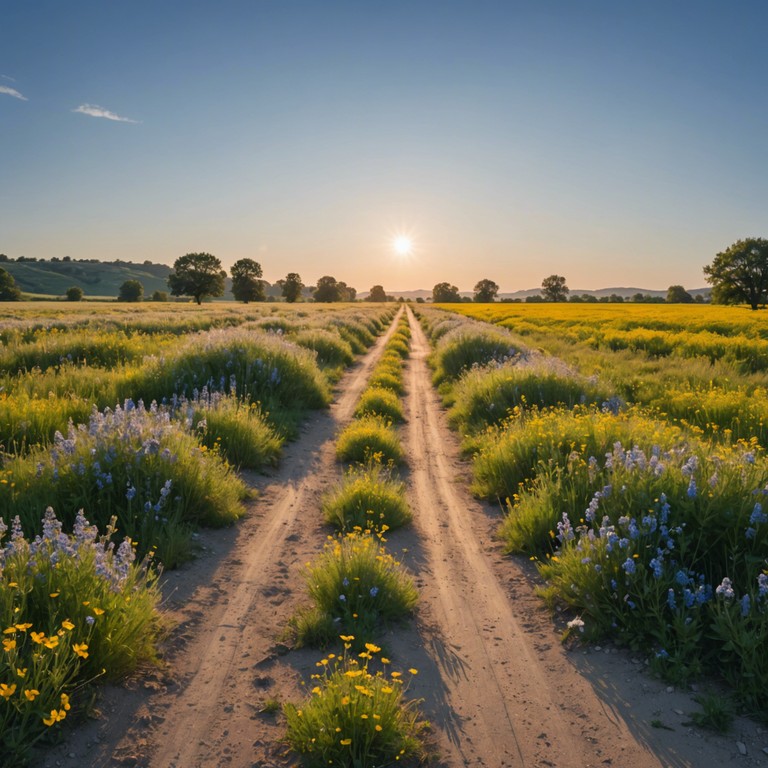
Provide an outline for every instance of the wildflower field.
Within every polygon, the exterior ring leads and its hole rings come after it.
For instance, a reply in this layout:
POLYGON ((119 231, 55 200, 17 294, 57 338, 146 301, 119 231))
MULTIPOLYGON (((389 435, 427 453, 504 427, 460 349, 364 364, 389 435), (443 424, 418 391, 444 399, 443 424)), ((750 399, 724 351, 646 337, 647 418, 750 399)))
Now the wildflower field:
POLYGON ((495 304, 420 309, 420 318, 431 339, 433 377, 472 464, 475 494, 501 503, 506 511, 498 533, 509 550, 534 559, 548 586, 541 593, 553 605, 568 605, 574 614, 568 633, 588 639, 609 638, 646 653, 653 667, 669 681, 687 683, 706 675, 728 682, 742 711, 765 719, 768 715, 768 663, 764 651, 768 635, 768 432, 768 327, 762 314, 735 307, 495 304))
POLYGON ((178 304, 171 310, 109 304, 68 308, 30 304, 7 310, 0 319, 0 607, 0 745, 7 765, 23 764, 32 745, 48 738, 80 703, 83 689, 97 679, 116 679, 155 658, 164 623, 158 610, 160 573, 194 556, 194 532, 198 527, 230 525, 242 517, 253 494, 237 472, 241 468, 258 468, 279 462, 284 441, 296 437, 298 425, 309 410, 328 407, 334 382, 390 322, 395 311, 387 307, 226 306, 194 307, 178 304))

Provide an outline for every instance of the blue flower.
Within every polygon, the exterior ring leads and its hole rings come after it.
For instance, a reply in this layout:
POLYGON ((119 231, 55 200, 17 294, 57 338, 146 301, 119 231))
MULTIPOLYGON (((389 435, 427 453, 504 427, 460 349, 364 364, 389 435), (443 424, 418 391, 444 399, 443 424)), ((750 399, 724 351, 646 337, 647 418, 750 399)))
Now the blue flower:
POLYGON ((622 567, 628 575, 634 574, 636 570, 636 565, 634 559, 630 558, 626 558, 628 559, 622 564, 622 567))
POLYGON ((375 586, 371 588, 369 592, 371 597, 376 597, 379 591, 379 589, 375 586))
POLYGON ((750 596, 748 594, 744 594, 741 600, 741 617, 747 617, 749 614, 751 606, 750 596))
POLYGON ((726 576, 722 581, 720 585, 716 589, 716 594, 721 596, 728 600, 735 598, 735 593, 730 579, 726 576))
POLYGON ((676 602, 674 589, 670 588, 667 594, 667 603, 670 609, 674 611, 677 607, 676 602))
POLYGON ((346 597, 344 594, 340 594, 339 596, 339 600, 342 602, 344 602, 346 601, 346 597))

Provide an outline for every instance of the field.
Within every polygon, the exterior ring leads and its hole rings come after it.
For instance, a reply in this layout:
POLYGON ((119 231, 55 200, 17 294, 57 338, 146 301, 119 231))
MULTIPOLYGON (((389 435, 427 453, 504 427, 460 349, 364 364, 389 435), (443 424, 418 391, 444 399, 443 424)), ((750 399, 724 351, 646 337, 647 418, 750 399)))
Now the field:
MULTIPOLYGON (((0 359, 0 609, 4 617, 0 680, 3 765, 102 766, 311 766, 446 765, 719 765, 738 754, 734 740, 707 734, 737 713, 764 719, 766 714, 766 516, 760 503, 768 481, 763 428, 762 328, 751 313, 713 308, 458 305, 451 310, 373 305, 126 306, 21 304, 2 314, 0 359), (95 695, 100 716, 87 718, 95 695), (707 693, 691 701, 690 684, 707 693)), ((733 727, 751 753, 763 746, 753 723, 738 716, 733 727)))

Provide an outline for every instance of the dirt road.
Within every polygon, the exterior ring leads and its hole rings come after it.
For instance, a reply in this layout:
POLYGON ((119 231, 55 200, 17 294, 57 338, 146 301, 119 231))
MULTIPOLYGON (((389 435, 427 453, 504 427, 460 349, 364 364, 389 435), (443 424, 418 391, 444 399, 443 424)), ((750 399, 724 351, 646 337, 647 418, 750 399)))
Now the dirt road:
MULTIPOLYGON (((740 756, 734 740, 703 736, 684 725, 691 698, 646 677, 637 659, 605 649, 564 649, 550 617, 533 593, 534 574, 527 563, 502 557, 493 536, 499 514, 470 497, 455 435, 449 432, 426 365, 429 349, 423 333, 411 314, 412 354, 407 370, 406 425, 400 430, 410 466, 405 474, 415 525, 390 537, 389 548, 400 551, 416 577, 421 597, 415 621, 389 630, 381 641, 396 666, 419 668, 408 695, 423 699, 422 710, 431 723, 436 766, 441 768, 523 766, 643 768, 713 768, 735 759, 742 765, 760 765, 760 733, 745 733, 755 726, 739 721, 739 737, 748 746, 749 757, 740 756)), ((338 397, 329 412, 312 415, 299 440, 287 447, 280 469, 270 477, 247 476, 261 492, 250 516, 235 528, 201 533, 202 557, 168 577, 166 606, 176 625, 162 671, 150 671, 122 688, 104 692, 99 719, 74 730, 65 742, 35 763, 46 768, 102 768, 122 766, 149 768, 286 768, 297 764, 281 743, 283 723, 268 704, 300 699, 319 654, 314 651, 289 651, 281 642, 289 619, 303 599, 300 567, 321 549, 329 532, 320 522, 320 496, 342 473, 334 458, 333 441, 338 428, 348 421, 386 337, 340 382, 338 397)))

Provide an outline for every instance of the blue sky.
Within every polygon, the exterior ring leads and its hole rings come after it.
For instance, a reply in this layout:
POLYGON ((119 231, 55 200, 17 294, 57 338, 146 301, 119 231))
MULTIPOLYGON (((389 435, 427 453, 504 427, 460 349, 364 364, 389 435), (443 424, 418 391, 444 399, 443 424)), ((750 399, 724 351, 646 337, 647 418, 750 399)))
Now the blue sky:
POLYGON ((768 6, 757 2, 450 2, 250 0, 246 2, 41 2, 5 3, 0 16, 0 251, 13 255, 169 262, 190 251, 211 251, 227 266, 241 257, 256 258, 270 281, 296 270, 308 284, 327 273, 364 291, 377 282, 389 290, 427 288, 445 280, 468 290, 481 278, 492 278, 505 290, 536 287, 551 272, 565 275, 571 288, 704 286, 701 267, 732 242, 746 236, 768 236, 768 107, 764 36, 768 6), (391 241, 402 232, 413 238, 413 253, 405 259, 395 254, 391 241))

